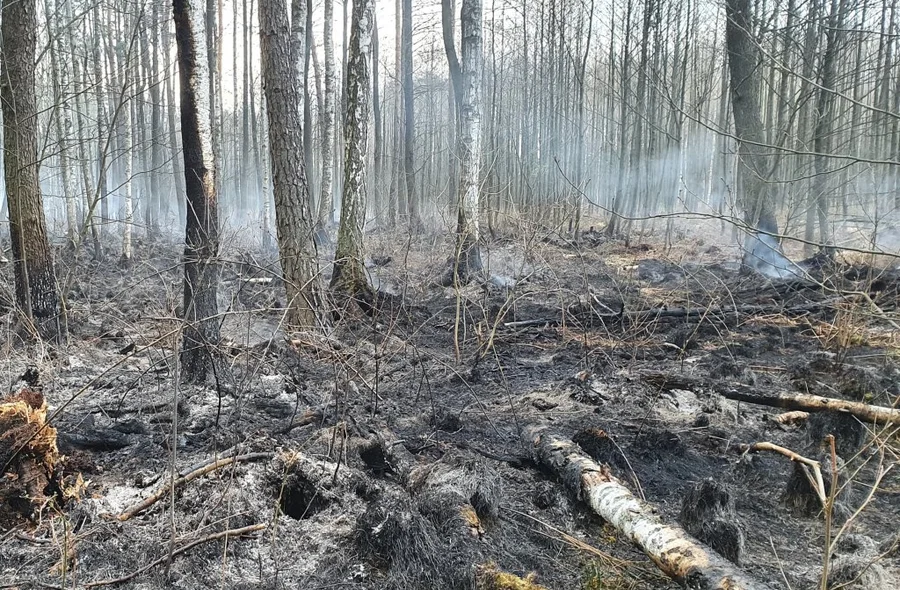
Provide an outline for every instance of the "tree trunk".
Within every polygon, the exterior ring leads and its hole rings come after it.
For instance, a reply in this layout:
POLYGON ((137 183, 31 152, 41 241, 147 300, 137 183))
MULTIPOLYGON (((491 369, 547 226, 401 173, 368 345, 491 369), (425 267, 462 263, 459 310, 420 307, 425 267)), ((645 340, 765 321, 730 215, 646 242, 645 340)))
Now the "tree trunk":
POLYGON ((151 36, 150 53, 150 67, 146 81, 149 88, 151 100, 151 122, 150 145, 151 153, 150 192, 148 204, 151 210, 151 223, 147 230, 149 238, 160 238, 161 225, 166 222, 162 218, 163 204, 160 179, 163 166, 162 141, 163 133, 163 107, 161 87, 162 80, 159 76, 160 10, 158 0, 152 0, 151 24, 150 31, 151 36))
POLYGON ((367 177, 367 153, 369 114, 370 63, 372 47, 372 35, 374 16, 374 0, 356 0, 353 7, 351 35, 348 58, 347 83, 347 106, 344 117, 344 132, 345 154, 340 223, 331 285, 334 289, 349 294, 365 305, 371 302, 372 294, 367 282, 363 261, 363 227, 366 217, 367 177))
MULTIPOLYGON (((168 146, 170 150, 175 191, 175 208, 176 219, 180 222, 186 219, 186 209, 187 201, 185 185, 185 176, 183 166, 183 156, 179 144, 176 111, 178 107, 175 100, 173 76, 175 75, 175 67, 170 68, 166 66, 165 84, 166 100, 166 111, 168 131, 168 146)), ((171 47, 171 34, 168 22, 164 21, 161 33, 162 47, 171 47)))
POLYGON ((383 158, 383 124, 381 110, 381 102, 379 64, 379 37, 377 17, 373 21, 372 46, 372 86, 373 96, 372 100, 374 128, 374 169, 372 185, 373 189, 373 202, 376 213, 376 220, 378 226, 383 225, 384 221, 383 215, 384 211, 382 200, 383 158))
MULTIPOLYGON (((84 196, 84 206, 85 216, 79 231, 78 241, 82 242, 88 229, 90 230, 93 244, 93 255, 95 260, 99 259, 102 252, 94 211, 94 196, 96 192, 96 187, 91 168, 91 161, 88 154, 89 143, 85 140, 87 127, 84 121, 87 101, 83 93, 83 89, 89 86, 86 79, 87 59, 85 53, 84 62, 76 57, 73 61, 74 85, 73 90, 76 102, 76 132, 79 139, 78 151, 84 196)), ((74 38, 70 34, 70 47, 75 47, 74 38)))
POLYGON ((300 105, 301 81, 296 78, 296 64, 285 0, 259 0, 262 76, 265 94, 269 133, 269 151, 272 162, 277 237, 288 300, 287 324, 294 329, 316 329, 322 325, 323 299, 319 282, 319 274, 314 237, 315 227, 309 204, 309 189, 305 166, 300 105))
POLYGON ((60 322, 60 304, 51 250, 48 239, 40 188, 37 149, 37 118, 35 84, 37 29, 35 0, 3 0, 1 29, 3 61, 0 65, 0 98, 2 102, 5 181, 7 197, 17 302, 27 320, 36 322, 39 336, 62 339, 64 322, 60 322))
MULTIPOLYGON (((112 130, 108 123, 106 87, 102 71, 102 60, 99 29, 100 25, 99 2, 92 6, 92 18, 94 29, 94 37, 92 41, 92 62, 95 90, 95 98, 97 106, 97 119, 98 147, 97 159, 100 164, 98 168, 98 193, 96 197, 99 201, 100 209, 100 223, 98 233, 101 237, 105 226, 109 220, 109 204, 107 180, 108 176, 109 148, 112 144, 112 130)), ((95 257, 100 257, 103 253, 95 250, 95 257)), ((97 203, 91 203, 92 209, 96 209, 97 203)))
MULTIPOLYGON (((255 174, 254 194, 256 198, 255 201, 262 211, 260 217, 262 229, 261 245, 266 252, 272 248, 271 239, 270 206, 267 192, 264 188, 263 176, 268 177, 268 168, 263 172, 263 160, 260 145, 260 131, 257 121, 256 98, 253 68, 254 61, 252 57, 253 44, 248 39, 246 64, 249 83, 247 91, 247 104, 249 109, 250 129, 252 144, 252 152, 255 174)), ((249 37, 252 30, 253 0, 249 0, 250 4, 249 8, 248 17, 245 21, 245 34, 249 37)))
POLYGON ((335 112, 336 82, 333 37, 333 0, 324 0, 324 31, 323 35, 324 51, 324 127, 322 131, 322 176, 317 225, 319 230, 325 230, 332 225, 334 218, 333 193, 334 171, 334 126, 335 112))
POLYGON ((481 0, 463 0, 461 10, 462 59, 461 80, 462 99, 460 105, 458 140, 459 180, 458 188, 456 252, 450 283, 455 279, 458 283, 465 283, 483 270, 479 239, 481 130, 482 113, 481 86, 483 70, 483 17, 481 0))
MULTIPOLYGON (((122 251, 119 264, 126 267, 130 264, 132 256, 132 244, 134 213, 133 202, 133 163, 134 159, 133 138, 133 102, 129 100, 123 105, 124 131, 124 141, 123 146, 125 162, 124 182, 125 186, 124 209, 124 216, 122 228, 122 251)), ((130 66, 126 64, 123 74, 123 84, 127 87, 130 80, 130 66)))
POLYGON ((414 101, 412 66, 412 0, 402 0, 401 52, 402 54, 401 67, 404 113, 404 166, 406 185, 408 222, 411 233, 421 233, 423 228, 415 186, 414 144, 415 136, 414 101))
POLYGON ((831 0, 831 12, 826 30, 826 47, 822 59, 820 84, 817 91, 816 120, 814 131, 815 173, 812 192, 819 225, 819 246, 827 251, 833 242, 828 218, 829 184, 830 163, 827 154, 831 151, 836 115, 834 105, 835 101, 836 65, 837 53, 842 41, 841 27, 843 27, 845 0, 831 0))
POLYGON ((622 219, 621 214, 624 208, 626 199, 625 194, 628 171, 626 154, 628 150, 628 143, 627 126, 631 107, 629 103, 630 87, 629 69, 631 64, 630 55, 631 23, 634 0, 628 0, 626 12, 623 53, 620 79, 621 89, 618 160, 616 185, 612 202, 610 206, 610 219, 604 233, 609 237, 617 236, 621 231, 622 219))
MULTIPOLYGON (((454 137, 455 133, 459 128, 459 114, 463 99, 463 87, 462 74, 455 46, 455 4, 454 0, 442 0, 442 32, 444 48, 447 58, 451 84, 450 103, 450 126, 451 130, 450 145, 457 145, 458 138, 454 137)), ((458 154, 449 161, 449 175, 450 213, 459 215, 458 208, 459 191, 458 184, 458 154)), ((525 69, 527 73, 527 62, 525 69)))
POLYGON ((76 208, 74 170, 69 149, 69 134, 72 128, 70 109, 65 94, 68 89, 68 60, 61 60, 60 55, 63 49, 63 35, 58 26, 50 22, 53 16, 60 20, 61 1, 57 0, 56 6, 50 5, 45 6, 47 25, 51 40, 49 47, 52 75, 52 84, 55 97, 53 117, 58 144, 58 159, 61 173, 66 215, 66 235, 69 248, 75 249, 78 223, 76 208))
MULTIPOLYGON (((251 91, 250 67, 250 30, 251 26, 249 21, 248 0, 242 0, 242 77, 242 85, 241 148, 240 160, 243 164, 243 171, 239 179, 240 187, 240 199, 244 209, 242 216, 250 215, 250 206, 256 201, 250 199, 251 175, 250 171, 251 163, 254 168, 259 165, 255 153, 251 151, 250 120, 251 91)), ((254 198, 259 188, 254 186, 254 198)))
POLYGON ((309 194, 311 211, 315 211, 315 171, 313 157, 314 152, 313 147, 312 102, 310 90, 310 65, 313 46, 312 23, 312 15, 313 11, 312 0, 305 0, 305 18, 306 22, 303 58, 303 93, 304 97, 303 106, 303 137, 305 149, 305 160, 308 182, 310 187, 309 194))
POLYGON ((775 216, 775 204, 767 182, 770 171, 766 154, 765 137, 759 106, 759 68, 760 58, 757 42, 751 35, 752 0, 726 0, 726 43, 731 83, 731 96, 735 130, 739 144, 739 158, 743 193, 740 199, 746 220, 750 225, 776 234, 778 226, 775 216))
POLYGON ((187 203, 183 316, 185 323, 181 355, 182 377, 185 382, 203 383, 217 365, 217 346, 219 342, 219 321, 217 317, 218 253, 219 244, 218 197, 212 135, 211 96, 213 84, 202 8, 188 0, 173 0, 181 98, 181 122, 187 203))

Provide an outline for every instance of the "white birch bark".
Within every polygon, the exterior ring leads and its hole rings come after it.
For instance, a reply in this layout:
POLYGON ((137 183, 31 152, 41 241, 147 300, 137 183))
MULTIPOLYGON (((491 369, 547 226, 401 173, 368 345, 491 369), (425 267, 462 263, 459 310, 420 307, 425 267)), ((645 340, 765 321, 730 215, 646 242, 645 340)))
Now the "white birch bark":
POLYGON ((698 590, 765 590, 769 587, 748 577, 731 563, 675 525, 665 524, 658 515, 658 509, 636 497, 603 466, 584 455, 575 444, 552 435, 540 428, 526 428, 523 441, 531 447, 536 459, 554 472, 597 514, 641 548, 663 573, 690 588, 698 590))

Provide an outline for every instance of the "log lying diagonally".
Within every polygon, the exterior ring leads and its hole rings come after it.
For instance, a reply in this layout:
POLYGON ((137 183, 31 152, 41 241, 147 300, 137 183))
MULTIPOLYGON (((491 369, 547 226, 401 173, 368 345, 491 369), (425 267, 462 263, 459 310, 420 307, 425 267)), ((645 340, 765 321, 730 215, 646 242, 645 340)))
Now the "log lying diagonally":
POLYGON ((809 412, 837 412, 850 414, 863 421, 882 425, 889 424, 900 425, 900 409, 802 393, 770 391, 752 388, 744 384, 716 381, 680 374, 652 373, 641 373, 641 380, 661 389, 711 390, 728 399, 772 407, 809 412))
POLYGON ((544 428, 532 427, 524 430, 525 442, 530 446, 537 461, 561 477, 567 486, 589 505, 592 510, 638 545, 666 575, 689 588, 699 590, 770 590, 769 586, 752 579, 702 543, 694 539, 679 527, 665 524, 651 505, 638 499, 604 467, 589 458, 573 443, 553 435, 544 428))

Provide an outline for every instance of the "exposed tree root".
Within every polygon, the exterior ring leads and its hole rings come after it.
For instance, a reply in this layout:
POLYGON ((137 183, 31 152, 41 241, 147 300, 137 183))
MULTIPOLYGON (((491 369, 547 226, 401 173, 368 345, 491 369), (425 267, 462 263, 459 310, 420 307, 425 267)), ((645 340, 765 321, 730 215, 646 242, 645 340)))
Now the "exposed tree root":
POLYGON ((47 424, 47 404, 41 392, 28 386, 17 393, 9 395, 0 401, 0 475, 11 471, 16 476, 0 478, 0 505, 11 508, 20 514, 29 516, 47 502, 60 458, 57 446, 57 430, 47 424))
POLYGON ((753 580, 711 549, 691 537, 681 528, 663 523, 654 507, 638 499, 605 468, 583 454, 575 444, 552 435, 542 428, 533 427, 525 430, 524 438, 539 462, 561 477, 567 486, 589 505, 594 511, 639 546, 667 576, 689 587, 700 590, 745 590, 769 588, 760 582, 753 580))

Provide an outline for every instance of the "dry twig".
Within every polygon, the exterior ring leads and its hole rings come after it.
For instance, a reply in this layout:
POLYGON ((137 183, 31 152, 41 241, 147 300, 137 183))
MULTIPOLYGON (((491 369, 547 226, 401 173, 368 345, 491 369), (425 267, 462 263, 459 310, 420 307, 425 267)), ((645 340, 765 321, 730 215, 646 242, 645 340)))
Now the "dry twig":
POLYGON ((115 517, 118 521, 125 521, 142 512, 150 507, 168 494, 171 490, 182 486, 196 478, 231 464, 244 461, 253 461, 274 458, 274 452, 261 452, 259 453, 252 453, 230 457, 210 460, 207 464, 201 466, 178 478, 173 482, 165 484, 150 496, 138 503, 130 507, 115 517))
MULTIPOLYGON (((266 524, 255 524, 244 527, 222 531, 202 537, 175 549, 171 552, 171 557, 184 553, 192 548, 205 543, 225 538, 237 538, 266 529, 266 524)), ((85 590, 92 588, 121 584, 134 578, 163 563, 171 558, 168 552, 164 556, 130 573, 117 578, 102 580, 88 583, 84 586, 85 590)))

